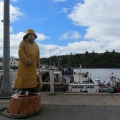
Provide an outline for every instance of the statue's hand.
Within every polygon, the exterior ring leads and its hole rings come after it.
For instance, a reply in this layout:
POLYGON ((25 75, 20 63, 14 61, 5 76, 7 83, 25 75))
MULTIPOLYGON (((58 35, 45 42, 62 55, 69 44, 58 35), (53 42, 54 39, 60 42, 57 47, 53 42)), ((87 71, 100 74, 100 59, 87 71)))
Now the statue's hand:
POLYGON ((28 60, 27 65, 32 65, 34 63, 30 60, 28 60))

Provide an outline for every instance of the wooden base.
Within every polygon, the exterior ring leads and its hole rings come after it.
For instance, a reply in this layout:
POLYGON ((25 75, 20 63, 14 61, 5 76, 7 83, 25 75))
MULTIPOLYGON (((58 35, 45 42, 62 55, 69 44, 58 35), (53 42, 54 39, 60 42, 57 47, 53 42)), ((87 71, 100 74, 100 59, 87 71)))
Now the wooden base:
POLYGON ((8 113, 17 114, 23 114, 28 115, 33 114, 37 112, 41 109, 41 97, 40 93, 36 93, 38 94, 32 94, 28 96, 20 97, 19 98, 17 94, 13 94, 10 99, 10 101, 8 109, 8 113))

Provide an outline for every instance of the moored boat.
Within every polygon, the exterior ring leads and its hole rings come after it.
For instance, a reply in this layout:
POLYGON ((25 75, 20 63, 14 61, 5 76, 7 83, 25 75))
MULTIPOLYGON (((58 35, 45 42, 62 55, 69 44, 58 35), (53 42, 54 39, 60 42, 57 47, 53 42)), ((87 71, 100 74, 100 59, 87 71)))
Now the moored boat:
POLYGON ((91 93, 95 92, 99 92, 99 85, 95 82, 92 80, 93 79, 89 77, 89 73, 88 72, 81 69, 76 70, 78 69, 76 69, 73 73, 73 80, 74 81, 70 82, 69 87, 69 92, 86 92, 90 93, 93 92, 91 93))

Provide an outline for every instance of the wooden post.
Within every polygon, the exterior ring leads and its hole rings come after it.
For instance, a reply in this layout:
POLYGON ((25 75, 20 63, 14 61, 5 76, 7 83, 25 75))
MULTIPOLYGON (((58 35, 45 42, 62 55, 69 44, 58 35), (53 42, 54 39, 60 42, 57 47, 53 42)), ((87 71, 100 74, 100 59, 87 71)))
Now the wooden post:
POLYGON ((17 114, 23 114, 28 115, 33 114, 39 111, 40 111, 41 107, 41 97, 40 93, 36 94, 32 94, 28 96, 20 97, 19 98, 17 94, 13 94, 11 97, 8 109, 8 113, 17 114))

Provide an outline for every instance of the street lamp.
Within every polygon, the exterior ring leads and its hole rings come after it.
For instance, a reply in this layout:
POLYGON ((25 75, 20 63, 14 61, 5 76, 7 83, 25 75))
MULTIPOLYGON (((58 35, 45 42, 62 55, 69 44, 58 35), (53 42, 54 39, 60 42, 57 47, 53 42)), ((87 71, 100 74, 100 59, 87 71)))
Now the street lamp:
POLYGON ((2 21, 4 25, 4 29, 3 33, 4 31, 3 37, 4 35, 3 41, 4 39, 3 44, 3 77, 1 89, 1 96, 4 97, 8 97, 8 96, 10 97, 12 93, 12 91, 10 79, 10 36, 9 38, 10 31, 9 33, 10 29, 9 31, 10 24, 9 26, 10 22, 10 17, 9 10, 10 12, 9 7, 9 0, 4 0, 4 20, 2 20, 2 21))

